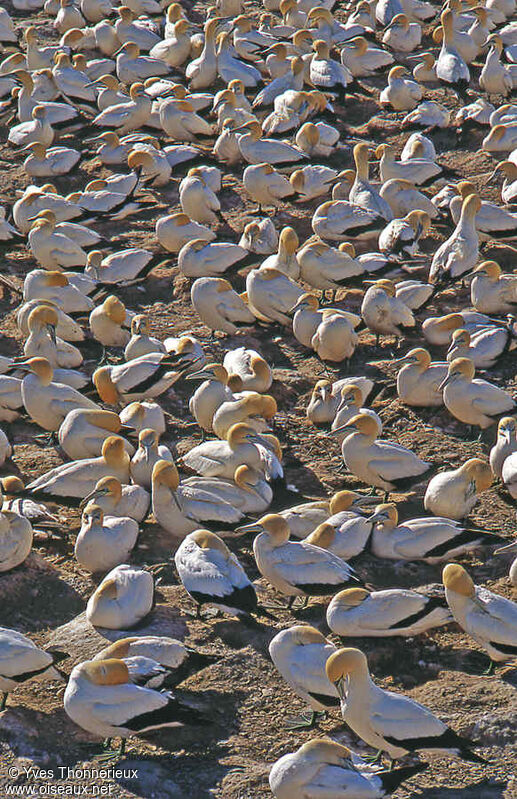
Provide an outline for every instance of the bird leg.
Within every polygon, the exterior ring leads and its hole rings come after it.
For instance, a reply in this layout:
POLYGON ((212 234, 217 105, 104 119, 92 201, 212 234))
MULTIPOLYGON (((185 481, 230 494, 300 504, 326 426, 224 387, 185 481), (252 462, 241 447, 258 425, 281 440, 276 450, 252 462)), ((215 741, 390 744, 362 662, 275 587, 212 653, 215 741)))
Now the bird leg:
POLYGON ((0 703, 0 712, 4 711, 6 706, 7 696, 8 698, 8 692, 4 692, 3 691, 2 696, 0 703))
POLYGON ((312 711, 300 714, 300 716, 291 718, 286 721, 285 727, 290 730, 303 729, 309 729, 314 727, 320 719, 323 720, 326 715, 325 711, 319 712, 321 711, 310 710, 312 711))
POLYGON ((37 442, 44 446, 49 447, 58 445, 58 437, 56 431, 49 431, 43 434, 39 434, 34 437, 37 442))
POLYGON ((126 740, 122 738, 118 749, 108 749, 111 744, 112 738, 107 738, 103 744, 103 748, 105 751, 101 754, 96 756, 95 759, 101 762, 107 762, 123 756, 125 754, 126 740))
POLYGON ((363 759, 370 765, 377 763, 381 760, 383 752, 382 750, 378 750, 376 754, 372 756, 364 756, 363 759))
POLYGON ((482 676, 492 676, 495 671, 496 667, 497 669, 497 664, 491 659, 490 659, 488 668, 486 669, 482 672, 482 676))

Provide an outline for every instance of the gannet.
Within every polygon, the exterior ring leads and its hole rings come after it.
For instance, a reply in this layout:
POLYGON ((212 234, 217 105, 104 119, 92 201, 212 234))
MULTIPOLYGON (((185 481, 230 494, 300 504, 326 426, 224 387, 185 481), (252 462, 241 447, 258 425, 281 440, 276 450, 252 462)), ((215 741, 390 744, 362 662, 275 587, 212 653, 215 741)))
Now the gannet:
POLYGON ((436 251, 433 257, 429 278, 429 283, 440 283, 447 280, 454 280, 473 269, 478 260, 479 246, 479 238, 476 228, 475 221, 476 215, 481 207, 481 201, 477 195, 470 195, 463 201, 460 218, 455 229, 451 235, 436 251))
MULTIPOLYGON (((350 383, 344 385, 341 390, 340 399, 331 427, 332 432, 342 427, 352 418, 359 413, 373 416, 382 427, 382 421, 376 412, 370 409, 362 407, 363 393, 359 386, 350 383)), ((341 444, 347 434, 347 430, 342 433, 336 433, 337 440, 341 444)))
POLYGON ((509 68, 501 62, 501 56, 503 52, 503 42, 500 36, 496 33, 488 36, 486 40, 482 44, 488 48, 488 53, 483 67, 479 77, 479 85, 482 90, 490 95, 498 95, 507 96, 513 88, 513 84, 512 75, 509 68))
MULTIPOLYGON (((0 490, 0 532, 0 573, 9 571, 23 563, 31 552, 33 537, 33 529, 30 521, 23 516, 10 510, 3 510, 3 484, 0 490)), ((0 684, 1 682, 1 669, 0 671, 0 684)))
POLYGON ((441 347, 450 345, 452 337, 453 331, 462 328, 466 329, 470 332, 474 332, 487 327, 493 324, 488 316, 474 311, 462 311, 455 313, 447 314, 441 317, 428 317, 422 324, 422 332, 427 341, 432 345, 441 347))
POLYGON ((94 306, 93 301, 76 286, 70 283, 68 277, 60 271, 33 270, 25 276, 23 292, 23 297, 26 302, 37 300, 47 300, 53 303, 65 313, 89 312, 94 306))
POLYGON ((157 338, 150 336, 150 329, 149 318, 144 314, 138 314, 131 319, 131 337, 126 346, 124 352, 124 357, 126 361, 145 355, 151 352, 159 352, 163 353, 167 352, 163 343, 157 338))
POLYGON ((342 455, 347 469, 362 481, 371 486, 379 487, 388 492, 421 482, 426 479, 433 467, 428 463, 422 460, 413 452, 397 443, 376 438, 382 432, 378 421, 370 415, 358 414, 346 423, 342 429, 338 428, 334 433, 350 430, 351 434, 346 436, 342 444, 342 455))
POLYGON ((347 240, 351 237, 359 241, 374 237, 384 226, 385 220, 376 212, 368 210, 344 200, 326 201, 317 208, 313 216, 311 225, 314 232, 323 239, 342 241, 347 240))
POLYGON ((383 185, 380 191, 380 195, 389 205, 395 218, 399 218, 405 216, 413 210, 418 209, 422 212, 426 212, 431 219, 438 217, 438 211, 427 196, 415 188, 414 184, 408 180, 400 178, 393 178, 386 181, 383 185))
POLYGON ((361 307, 361 315, 367 327, 376 334, 376 342, 378 346, 380 335, 393 335, 397 338, 401 337, 405 328, 412 328, 416 325, 412 311, 396 295, 395 286, 391 280, 383 279, 375 282, 365 293, 361 307))
POLYGON ((198 614, 203 604, 213 605, 224 612, 239 616, 248 616, 259 611, 255 589, 235 555, 231 552, 219 536, 207 530, 197 529, 183 539, 175 554, 174 561, 181 581, 186 591, 196 603, 198 614))
POLYGON ((418 255, 420 239, 426 237, 431 227, 431 220, 426 211, 412 210, 401 219, 392 219, 379 235, 378 245, 381 252, 400 257, 418 255))
POLYGON ((339 697, 334 687, 329 682, 325 672, 325 665, 328 657, 338 649, 316 629, 308 625, 295 625, 276 634, 269 644, 269 653, 276 668, 290 688, 310 706, 309 719, 305 715, 301 715, 301 723, 291 728, 312 726, 316 720, 318 712, 324 712, 339 706, 339 697))
POLYGON ((364 36, 358 36, 348 41, 341 51, 341 61, 343 65, 349 69, 353 77, 366 77, 374 75, 377 71, 391 65, 394 60, 393 56, 382 48, 372 46, 364 36))
POLYGON ((235 424, 243 422, 250 426, 258 433, 267 433, 270 429, 268 422, 277 414, 277 404, 273 397, 267 394, 260 394, 256 392, 246 391, 242 397, 234 397, 230 400, 225 400, 215 412, 212 422, 213 432, 221 439, 225 439, 230 428, 235 424))
MULTIPOLYGON (((155 77, 163 75, 169 75, 171 71, 169 66, 160 59, 148 56, 144 56, 140 54, 140 47, 134 42, 130 41, 123 44, 113 55, 116 55, 116 73, 119 80, 123 83, 130 86, 151 77, 155 77)), ((139 101, 146 100, 146 108, 149 108, 149 114, 151 109, 151 99, 142 91, 139 101)))
POLYGON ((517 308, 517 276, 513 274, 503 274, 499 265, 494 261, 485 261, 472 270, 473 279, 471 283, 471 301, 476 310, 489 314, 498 314, 513 313, 517 308))
POLYGON ((242 519, 244 514, 227 502, 220 499, 217 494, 213 494, 189 484, 180 483, 178 471, 174 463, 169 461, 158 461, 153 468, 152 481, 152 507, 155 518, 162 527, 176 538, 180 538, 199 528, 199 524, 210 522, 223 527, 236 523, 242 519))
POLYGON ((499 537, 475 528, 463 527, 456 521, 441 517, 424 517, 407 520, 399 524, 397 508, 394 504, 379 505, 369 521, 375 524, 371 542, 371 550, 379 558, 407 560, 421 560, 434 564, 479 548, 483 546, 493 546, 504 541, 499 537))
POLYGON ((437 407, 443 405, 443 395, 439 387, 447 376, 448 368, 447 362, 432 362, 429 352, 422 348, 414 348, 404 356, 396 360, 395 363, 401 365, 397 378, 397 393, 403 404, 420 407, 437 407))
MULTIPOLYGON (((460 54, 458 46, 458 42, 454 28, 454 18, 452 10, 444 10, 440 16, 443 36, 440 53, 436 63, 436 74, 439 81, 447 86, 463 91, 467 88, 470 81, 470 72, 464 57, 465 53, 460 54)), ((477 55, 477 46, 473 40, 471 40, 475 50, 474 57, 477 55)))
POLYGON ((380 95, 379 101, 381 105, 391 107, 397 111, 410 111, 414 109, 422 98, 423 94, 421 86, 416 82, 406 77, 407 73, 407 69, 401 65, 397 65, 390 69, 388 76, 388 84, 382 91, 380 95))
POLYGON ((398 759, 410 752, 422 750, 433 750, 444 751, 471 762, 487 762, 472 751, 473 742, 460 736, 423 706, 406 696, 382 689, 375 684, 369 674, 367 658, 359 649, 346 648, 337 651, 327 660, 326 669, 328 679, 334 684, 341 698, 341 710, 344 721, 353 731, 369 745, 388 754, 391 759, 398 759))
POLYGON ((489 465, 479 458, 471 458, 456 470, 449 470, 436 475, 431 479, 427 487, 424 498, 424 508, 434 514, 451 519, 460 520, 466 518, 478 501, 478 494, 490 488, 493 478, 489 465))
POLYGON ((187 80, 188 78, 190 88, 195 90, 212 86, 217 77, 217 64, 216 41, 217 30, 219 23, 219 19, 215 17, 207 20, 204 25, 204 43, 202 51, 198 57, 191 61, 187 66, 185 73, 187 80))
POLYGON ((155 463, 161 460, 172 461, 173 457, 168 447, 159 443, 159 435, 154 429, 148 428, 140 431, 138 439, 139 446, 133 455, 131 460, 130 471, 132 482, 145 488, 151 488, 152 473, 155 463))
POLYGON ((364 403, 373 388, 373 381, 363 376, 358 376, 340 379, 333 384, 327 379, 319 380, 314 387, 309 404, 307 408, 307 417, 315 424, 320 424, 331 423, 334 419, 340 403, 343 388, 347 385, 355 385, 362 391, 362 398, 361 403, 364 403))
POLYGON ((46 303, 37 306, 30 311, 27 322, 29 334, 24 345, 24 353, 26 358, 37 357, 47 359, 53 368, 60 367, 66 369, 72 369, 81 365, 83 361, 82 353, 74 346, 56 335, 59 318, 58 309, 46 303))
POLYGON ((302 541, 289 541, 289 525, 281 515, 270 514, 261 518, 258 522, 237 528, 236 532, 259 533, 252 544, 258 569, 277 591, 289 597, 291 604, 296 596, 308 597, 330 595, 352 583, 361 583, 355 572, 347 563, 328 551, 302 541))
POLYGON ((294 506, 279 513, 287 522, 291 535, 296 538, 304 538, 319 525, 327 521, 331 517, 337 517, 350 511, 350 518, 356 516, 354 508, 371 502, 371 498, 366 498, 354 492, 346 491, 339 491, 328 500, 317 500, 294 506))
POLYGON ((94 338, 98 341, 105 347, 124 347, 128 344, 130 337, 129 327, 127 321, 127 314, 125 306, 119 298, 113 295, 109 295, 101 305, 96 306, 90 314, 89 319, 90 330, 94 338))
POLYGON ((29 150, 29 154, 25 160, 23 166, 27 175, 31 177, 42 177, 66 174, 70 173, 81 158, 81 154, 76 150, 70 148, 60 147, 54 147, 49 149, 43 144, 39 142, 33 142, 24 149, 29 150))
POLYGON ((333 632, 342 637, 354 636, 369 637, 413 636, 449 623, 453 620, 445 598, 432 589, 426 590, 391 589, 371 592, 361 588, 351 588, 336 594, 327 608, 327 623, 333 632))
POLYGON ((504 327, 493 326, 471 333, 463 329, 455 330, 453 334, 451 344, 447 353, 447 361, 451 362, 459 358, 466 358, 471 360, 476 368, 484 369, 490 368, 496 364, 499 358, 515 348, 513 326, 513 318, 509 316, 509 323, 504 327))
POLYGON ((82 525, 76 540, 74 552, 76 558, 80 565, 92 572, 105 572, 126 561, 137 541, 139 530, 138 524, 135 520, 128 517, 105 517, 102 509, 93 502, 89 502, 83 510, 82 525))
POLYGON ((262 444, 263 440, 253 427, 244 423, 237 423, 228 430, 226 441, 216 440, 206 442, 195 447, 183 456, 183 462, 190 468, 204 476, 211 477, 219 476, 231 479, 237 467, 244 464, 260 471, 261 466, 260 453, 256 445, 262 444))
POLYGON ((364 517, 358 512, 353 512, 351 508, 340 513, 335 513, 323 522, 304 538, 305 542, 325 549, 346 561, 358 555, 366 549, 372 533, 374 522, 371 522, 369 517, 364 517))
POLYGON ((223 360, 223 365, 227 372, 229 381, 236 375, 240 379, 243 390, 254 391, 261 393, 268 391, 272 384, 273 378, 273 374, 270 366, 267 362, 256 350, 240 347, 235 349, 227 351, 223 360))
MULTIPOLYGON (((21 383, 21 397, 26 410, 32 420, 45 429, 51 431, 57 431, 69 411, 78 408, 94 410, 100 410, 98 405, 70 386, 53 381, 54 371, 52 366, 46 358, 36 357, 25 360, 17 361, 11 369, 20 369, 29 373, 21 383)), ((6 388, 11 386, 7 383, 6 388)))
POLYGON ((56 335, 67 341, 85 341, 85 333, 81 327, 70 315, 65 313, 54 303, 50 300, 44 299, 34 299, 24 303, 18 308, 16 316, 16 323, 21 333, 25 336, 30 335, 29 319, 34 309, 43 306, 53 309, 57 315, 57 325, 51 322, 49 326, 54 328, 56 335))
POLYGON ((189 409, 198 424, 205 431, 210 433, 213 429, 212 425, 214 414, 224 401, 233 401, 235 389, 242 390, 242 381, 237 375, 230 381, 226 368, 216 363, 208 364, 199 371, 187 375, 185 380, 204 380, 192 395, 189 401, 189 409))
POLYGON ((218 656, 198 651, 173 638, 159 635, 146 635, 122 638, 106 647, 96 654, 93 660, 106 660, 112 658, 119 658, 125 660, 133 658, 149 658, 167 669, 166 681, 168 686, 177 684, 192 675, 216 662, 220 659, 218 656))
POLYGON ((17 418, 22 410, 24 405, 21 392, 22 382, 20 379, 2 374, 0 377, 0 421, 12 422, 17 418))
POLYGON ((242 512, 247 514, 262 513, 267 510, 273 499, 273 491, 264 478, 262 473, 246 465, 241 465, 236 469, 232 480, 227 480, 217 477, 211 478, 194 476, 186 479, 183 484, 214 494, 223 501, 228 503, 242 512))
POLYGON ((348 252, 349 248, 341 245, 337 248, 331 246, 317 238, 308 240, 298 252, 297 257, 301 272, 302 279, 314 288, 319 289, 323 292, 327 289, 334 291, 341 287, 346 287, 353 278, 363 274, 363 268, 348 252))
MULTIPOLYGON (((150 613, 154 600, 154 584, 152 576, 147 570, 123 564, 115 567, 107 574, 89 599, 86 610, 87 619, 93 626, 119 630, 124 629, 131 629, 150 613)), ((109 654, 102 658, 97 655, 95 660, 122 655, 109 654)))
POLYGON ((218 224, 222 219, 220 202, 216 195, 207 184, 197 168, 191 168, 179 186, 179 197, 182 210, 188 217, 198 223, 210 225, 218 224))
POLYGON ((85 661, 76 666, 71 673, 64 697, 65 712, 80 727, 96 735, 122 738, 121 746, 117 754, 122 755, 125 747, 125 739, 134 735, 155 729, 178 726, 185 723, 196 724, 202 721, 201 715, 192 707, 181 703, 168 692, 163 692, 131 684, 127 665, 122 660, 110 659, 98 661, 85 661))
POLYGON ((272 254, 277 250, 278 244, 278 234, 272 221, 268 216, 249 223, 245 226, 240 240, 239 241, 239 246, 245 247, 249 252, 266 255, 272 254))
POLYGON ((154 352, 136 358, 128 362, 113 366, 104 366, 97 369, 92 376, 92 380, 101 399, 109 405, 116 405, 132 400, 156 397, 169 389, 182 375, 182 369, 196 360, 187 354, 178 356, 174 353, 160 353, 154 352))
POLYGON ((142 429, 152 427, 160 436, 166 431, 166 424, 163 410, 159 404, 147 401, 129 403, 120 413, 119 418, 123 424, 139 433, 142 429))
POLYGON ((476 586, 467 571, 460 564, 450 563, 443 569, 443 580, 447 602, 456 621, 488 654, 492 662, 513 660, 517 654, 517 604, 480 586, 476 586))
POLYGON ((179 252, 184 245, 193 239, 202 239, 206 241, 213 241, 216 237, 215 233, 207 227, 192 220, 184 213, 175 213, 158 219, 156 225, 156 234, 159 242, 164 248, 170 252, 179 252))
POLYGON ((149 54, 152 58, 160 59, 170 67, 177 67, 182 65, 187 59, 190 54, 191 44, 191 39, 189 33, 192 29, 191 23, 186 19, 182 18, 173 23, 173 35, 165 38, 157 43, 150 49, 149 54))
MULTIPOLYGON (((75 408, 67 413, 59 428, 58 439, 61 447, 71 459, 78 460, 85 458, 99 456, 105 439, 111 434, 127 434, 129 428, 125 428, 121 420, 117 414, 107 410, 82 408, 75 408)), ((124 440, 126 450, 130 456, 135 452, 134 446, 128 441, 124 440)))
POLYGON ((273 321, 286 326, 290 324, 288 313, 303 293, 303 289, 286 275, 274 268, 267 268, 254 269, 249 272, 246 279, 246 291, 250 310, 260 319, 269 322, 273 321))
POLYGON ((150 494, 143 487, 136 485, 123 485, 116 477, 106 476, 98 480, 93 490, 82 499, 81 504, 84 508, 91 501, 102 510, 107 517, 128 517, 138 522, 142 522, 147 515, 150 504, 150 494))
POLYGON ((514 417, 506 416, 499 419, 497 436, 495 444, 492 446, 489 457, 490 466, 493 473, 496 478, 502 478, 503 465, 508 457, 517 450, 517 422, 514 417))
POLYGON ((509 394, 498 387, 484 380, 474 379, 475 369, 473 361, 468 358, 459 357, 454 359, 449 365, 447 377, 442 381, 444 404, 452 415, 460 421, 473 426, 478 426, 484 429, 489 427, 497 421, 497 417, 512 411, 517 407, 515 400, 509 394))
POLYGON ((289 72, 274 79, 257 94, 252 104, 252 108, 256 108, 273 104, 274 100, 285 92, 291 90, 299 91, 303 90, 305 65, 303 60, 296 55, 291 61, 289 72))
POLYGON ((268 163, 272 165, 288 164, 308 159, 308 155, 298 148, 284 142, 273 139, 264 138, 262 128, 259 122, 251 121, 233 130, 240 133, 238 140, 238 146, 244 160, 249 164, 255 164, 268 163))
POLYGON ((54 468, 28 484, 27 489, 31 496, 51 501, 52 497, 69 499, 82 498, 94 489, 98 480, 106 476, 115 476, 124 484, 129 483, 129 463, 130 459, 124 448, 123 439, 110 435, 105 441, 102 447, 102 455, 98 458, 85 459, 73 461, 54 468))
POLYGON ((36 218, 31 228, 28 237, 28 245, 34 257, 43 268, 54 271, 69 269, 78 266, 82 267, 86 264, 87 254, 79 244, 63 232, 57 229, 55 221, 48 216, 36 218))
POLYGON ((275 171, 271 165, 267 163, 260 164, 251 164, 243 171, 243 185, 253 201, 259 204, 258 210, 261 213, 264 206, 272 206, 276 208, 281 206, 283 200, 295 192, 289 181, 286 177, 275 171))
POLYGON ((67 221, 81 216, 84 212, 76 204, 58 194, 56 188, 51 184, 46 184, 40 188, 33 186, 28 187, 21 196, 14 204, 12 210, 14 223, 19 231, 25 234, 29 233, 33 225, 33 219, 40 211, 53 210, 57 222, 67 221))
POLYGON ((504 176, 503 184, 501 190, 501 199, 507 204, 511 204, 517 202, 517 164, 509 160, 500 162, 497 164, 491 177, 494 178, 500 172, 502 172, 504 176))
POLYGON ((517 147, 517 126, 512 125, 499 124, 492 128, 482 142, 482 150, 489 152, 504 152, 508 153, 517 147))
POLYGON ((338 172, 334 169, 323 165, 308 165, 291 173, 289 179, 292 186, 299 198, 299 202, 305 202, 320 196, 327 194, 330 186, 339 176, 338 172))
POLYGON ((183 246, 178 255, 178 265, 182 273, 187 277, 193 278, 218 276, 233 268, 237 270, 246 266, 250 256, 246 249, 236 244, 221 241, 209 242, 202 239, 192 239, 183 246))
POLYGON ((192 284, 191 295, 192 305, 205 325, 212 330, 219 331, 231 335, 235 335, 241 327, 247 327, 255 323, 255 317, 244 298, 235 292, 228 281, 222 278, 213 278, 203 277, 198 279, 192 284))
POLYGON ((415 141, 412 148, 414 154, 407 160, 396 161, 394 148, 389 144, 380 144, 375 151, 376 157, 380 158, 379 171, 383 183, 391 179, 405 179, 418 186, 431 183, 442 174, 442 167, 425 156, 423 147, 419 141, 415 141))
POLYGON ((0 712, 4 710, 8 694, 18 686, 32 680, 63 680, 61 674, 54 665, 65 657, 62 653, 46 651, 38 647, 27 637, 18 631, 0 626, 0 689, 2 696, 0 703, 0 712))
POLYGON ((345 799, 345 797, 361 797, 361 799, 380 799, 389 795, 399 787, 402 782, 427 768, 425 763, 382 771, 368 772, 366 762, 354 755, 345 747, 327 738, 317 738, 305 743, 295 752, 284 755, 273 764, 269 774, 269 785, 276 799, 295 799, 300 796, 315 798, 319 795, 331 799, 345 799))

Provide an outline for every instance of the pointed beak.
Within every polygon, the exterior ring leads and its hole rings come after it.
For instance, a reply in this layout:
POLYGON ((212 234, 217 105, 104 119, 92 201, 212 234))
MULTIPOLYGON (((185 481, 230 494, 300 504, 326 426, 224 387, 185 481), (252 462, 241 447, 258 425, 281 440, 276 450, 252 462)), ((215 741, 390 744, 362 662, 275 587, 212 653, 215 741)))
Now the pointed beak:
POLYGON ((235 533, 238 534, 259 533, 263 532, 263 528, 260 524, 256 523, 253 523, 246 525, 235 528, 235 533))
POLYGON ((346 692, 345 679, 342 677, 335 683, 335 687, 339 696, 340 700, 344 701, 346 697, 346 692))
POLYGON ((330 431, 330 435, 336 435, 345 432, 349 431, 353 432, 353 431, 357 430, 356 426, 351 424, 346 423, 348 424, 341 425, 341 426, 330 431))
POLYGON ((368 522, 375 523, 383 521, 386 521, 388 517, 387 518, 386 514, 381 512, 382 513, 377 513, 372 515, 368 518, 368 522))
POLYGON ((508 553, 512 552, 517 552, 517 540, 509 544, 499 548, 494 551, 494 554, 508 553))
POLYGON ((363 496, 358 498, 352 503, 352 507, 360 507, 365 506, 374 505, 378 504, 378 497, 374 496, 363 496))
POLYGON ((48 324, 47 326, 47 330, 54 345, 58 344, 57 343, 56 330, 54 325, 48 324))
POLYGON ((185 380, 204 380, 213 378, 215 376, 211 372, 207 371, 199 370, 201 371, 191 373, 185 376, 185 380))
POLYGON ((93 490, 80 501, 79 507, 81 510, 87 505, 89 501, 93 500, 101 496, 105 493, 101 490, 93 490))
POLYGON ((449 384, 452 378, 452 374, 448 374, 444 380, 442 381, 438 387, 438 390, 441 391, 449 384))

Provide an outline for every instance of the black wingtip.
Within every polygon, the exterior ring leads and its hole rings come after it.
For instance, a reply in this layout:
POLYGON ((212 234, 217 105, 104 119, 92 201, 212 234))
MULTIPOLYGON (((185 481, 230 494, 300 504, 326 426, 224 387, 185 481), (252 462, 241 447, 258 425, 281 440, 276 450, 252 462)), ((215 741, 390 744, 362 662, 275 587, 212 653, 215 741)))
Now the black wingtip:
POLYGON ((427 769, 429 765, 428 763, 418 763, 414 765, 397 768, 390 771, 378 773, 377 775, 381 780, 383 787, 387 794, 391 794, 393 792, 405 781, 427 769))

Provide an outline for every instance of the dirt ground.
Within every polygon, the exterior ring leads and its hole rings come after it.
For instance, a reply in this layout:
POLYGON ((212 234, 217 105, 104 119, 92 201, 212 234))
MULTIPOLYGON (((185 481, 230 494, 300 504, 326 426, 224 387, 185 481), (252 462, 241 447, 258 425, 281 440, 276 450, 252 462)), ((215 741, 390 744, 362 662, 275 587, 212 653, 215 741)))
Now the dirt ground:
MULTIPOLYGON (((131 741, 121 769, 136 768, 139 778, 113 777, 103 781, 112 797, 258 799, 271 796, 267 781, 269 767, 279 756, 294 750, 311 737, 327 733, 359 752, 367 751, 333 713, 314 731, 288 731, 285 720, 303 709, 303 704, 285 685, 268 658, 267 645, 275 633, 297 621, 307 621, 326 633, 325 600, 313 600, 305 611, 274 611, 277 619, 252 629, 229 617, 197 621, 186 614, 193 606, 170 568, 158 590, 158 607, 167 611, 175 636, 221 659, 181 685, 180 693, 193 699, 211 718, 211 725, 161 732, 131 741)), ((516 672, 483 677, 487 661, 479 648, 454 624, 414 639, 346 639, 346 644, 365 649, 376 682, 420 700, 461 734, 473 736, 489 763, 485 767, 444 758, 434 760, 430 768, 397 791, 395 796, 431 799, 504 799, 517 796, 517 758, 515 748, 516 672)), ((190 307, 189 281, 180 276, 173 257, 141 286, 116 291, 130 309, 149 313, 153 334, 162 337, 193 331, 213 360, 221 360, 226 349, 243 344, 260 350, 274 368, 273 393, 280 409, 273 426, 282 443, 287 479, 305 496, 327 496, 336 489, 360 486, 354 478, 342 472, 339 447, 326 430, 313 428, 304 415, 313 385, 327 370, 285 330, 272 333, 258 328, 250 335, 215 340, 190 307)), ((6 711, 0 715, 0 785, 7 796, 8 785, 100 785, 79 773, 62 781, 59 768, 98 768, 99 742, 69 721, 62 707, 63 686, 57 683, 30 683, 10 695, 6 711), (52 771, 54 776, 35 781, 23 771, 31 766, 52 771)), ((80 520, 78 512, 55 508, 64 522, 62 535, 49 541, 38 535, 33 554, 22 567, 0 578, 0 624, 26 633, 42 646, 49 643, 57 630, 81 614, 97 582, 74 561, 73 547, 80 520)), ((486 456, 490 444, 469 440, 469 433, 443 409, 409 409, 396 399, 391 341, 376 347, 372 336, 364 332, 348 373, 387 379, 387 385, 373 405, 383 420, 385 437, 409 446, 425 459, 455 467, 471 456, 486 456)), ((453 130, 431 132, 441 162, 474 182, 484 199, 499 199, 499 186, 485 184, 496 160, 479 150, 484 131, 478 129, 460 140, 453 130)), ((385 82, 384 77, 364 81, 373 96, 337 106, 337 123, 343 133, 360 126, 366 140, 393 143, 399 152, 409 133, 400 131, 401 114, 380 112, 373 99, 385 82)), ((16 473, 29 480, 62 462, 62 452, 35 439, 41 430, 24 418, 4 428, 14 446, 14 457, 1 468, 1 475, 16 473)), ((156 193, 156 207, 115 226, 107 222, 93 225, 117 249, 134 245, 160 250, 153 231, 156 219, 179 207, 176 180, 156 193)), ((415 563, 385 563, 364 555, 354 565, 365 580, 379 588, 416 586, 440 581, 440 568, 415 563)), ((160 399, 171 419, 163 441, 181 455, 200 440, 188 411, 188 382, 160 399)), ((515 509, 502 487, 495 485, 482 496, 471 520, 510 539, 515 533, 515 509)), ((221 199, 227 225, 217 230, 219 239, 237 241, 246 222, 254 217, 237 173, 226 173, 221 199)), ((511 598, 507 559, 483 552, 464 560, 475 581, 511 598)), ((149 565, 171 557, 178 544, 150 519, 144 525, 132 562, 149 565)), ((0 144, 0 203, 9 206, 28 181, 21 166, 23 159, 5 144, 0 144)), ((20 297, 4 289, 0 302, 1 324, 0 352, 5 355, 21 354, 23 342, 14 320, 20 297)), ((4 249, 1 272, 20 288, 25 274, 36 266, 25 245, 4 249)), ((79 168, 54 183, 65 194, 106 172, 86 149, 79 168)), ((315 204, 283 207, 274 219, 278 228, 292 223, 302 240, 308 236, 315 204)), ((468 291, 457 286, 441 294, 417 319, 469 306, 468 291)), ((507 354, 489 374, 490 380, 517 395, 515 357, 507 354)), ((20 27, 35 22, 43 38, 54 38, 47 16, 42 12, 27 18, 2 1, 20 27)), ((257 579, 250 541, 228 540, 250 576, 257 579)), ((413 495, 396 497, 402 518, 421 513, 422 486, 413 495)), ((491 244, 485 250, 508 271, 515 267, 515 253, 491 244)), ((363 292, 354 290, 338 294, 338 306, 357 311, 363 292)), ((70 638, 69 657, 62 665, 65 671, 96 651, 77 649, 70 638)), ((89 342, 82 347, 87 372, 94 372, 98 349, 89 342)), ((452 108, 457 101, 441 89, 425 93, 452 108)), ((422 248, 432 254, 443 235, 434 231, 422 248)), ((77 147, 95 129, 87 128, 67 140, 77 147)), ((402 343, 402 353, 422 342, 417 332, 402 343)), ((265 601, 279 601, 263 580, 259 580, 265 601)), ((349 166, 351 154, 345 150, 338 165, 349 166)), ((200 20, 201 5, 188 12, 194 20, 200 20)), ((243 273, 233 280, 235 288, 244 285, 243 273)), ((444 350, 434 349, 433 359, 443 359, 444 350)), ((0 129, 0 142, 6 142, 6 127, 0 129)))

